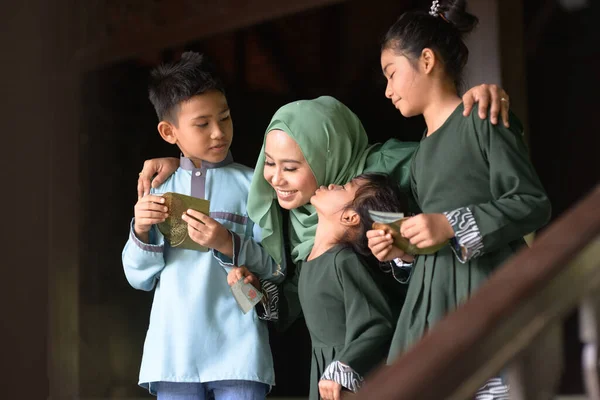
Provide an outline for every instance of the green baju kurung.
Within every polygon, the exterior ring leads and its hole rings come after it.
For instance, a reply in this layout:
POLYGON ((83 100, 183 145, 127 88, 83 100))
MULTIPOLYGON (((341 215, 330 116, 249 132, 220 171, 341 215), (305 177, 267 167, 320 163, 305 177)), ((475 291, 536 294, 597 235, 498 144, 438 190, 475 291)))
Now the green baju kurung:
POLYGON ((510 130, 501 125, 495 126, 477 116, 477 106, 467 118, 461 116, 464 108, 462 102, 441 127, 429 136, 423 138, 413 158, 411 166, 411 188, 417 204, 424 213, 445 213, 454 229, 458 245, 446 247, 432 255, 416 257, 406 299, 396 327, 388 362, 393 361, 398 355, 420 339, 427 330, 468 298, 492 272, 516 252, 524 243, 523 236, 543 226, 550 217, 550 205, 543 188, 530 162, 518 120, 512 116, 510 130), (459 261, 458 254, 465 262, 459 261))
POLYGON ((346 388, 357 388, 361 377, 365 377, 374 367, 384 362, 389 346, 395 321, 387 299, 376 282, 378 278, 375 273, 360 257, 347 247, 338 245, 313 260, 299 263, 298 294, 306 323, 311 336, 312 348, 310 399, 319 399, 318 383, 329 366, 329 373, 337 373, 346 388), (349 367, 356 373, 345 373, 338 367, 332 369, 330 366, 337 361, 349 367))

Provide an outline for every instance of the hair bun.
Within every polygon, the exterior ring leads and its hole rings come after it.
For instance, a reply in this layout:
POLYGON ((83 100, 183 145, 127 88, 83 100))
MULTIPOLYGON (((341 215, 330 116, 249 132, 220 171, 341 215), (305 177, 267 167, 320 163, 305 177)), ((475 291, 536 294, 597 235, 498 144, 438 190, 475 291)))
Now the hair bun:
POLYGON ((466 34, 472 31, 478 23, 478 18, 472 14, 468 13, 466 10, 466 0, 446 0, 439 8, 439 12, 443 14, 444 18, 456 28, 460 33, 466 34))

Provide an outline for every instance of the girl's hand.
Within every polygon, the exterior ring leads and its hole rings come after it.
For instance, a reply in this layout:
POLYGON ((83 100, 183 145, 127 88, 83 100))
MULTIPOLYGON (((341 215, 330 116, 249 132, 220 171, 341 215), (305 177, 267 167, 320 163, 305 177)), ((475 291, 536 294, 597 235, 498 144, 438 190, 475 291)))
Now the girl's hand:
POLYGON ((318 385, 319 387, 319 393, 323 400, 341 400, 341 390, 342 386, 334 381, 326 380, 320 380, 318 385))
POLYGON ((419 248, 431 247, 441 244, 454 237, 454 232, 449 222, 444 214, 419 214, 404 221, 401 227, 401 232, 402 236, 408 239, 411 243, 419 248))
POLYGON ((188 233, 191 239, 203 246, 216 250, 229 257, 233 257, 233 244, 230 232, 221 224, 212 218, 200 212, 193 210, 188 210, 182 215, 182 219, 188 224, 188 233))
POLYGON ((228 286, 232 286, 240 280, 240 279, 245 278, 243 283, 250 283, 259 290, 261 290, 261 286, 259 281, 257 277, 252 273, 244 266, 236 267, 232 268, 227 277, 228 286))
POLYGON ((138 199, 148 194, 149 194, 151 188, 156 188, 161 184, 171 175, 175 172, 179 166, 180 160, 177 158, 160 158, 156 159, 151 159, 144 162, 143 170, 139 174, 137 189, 138 195, 138 199), (155 174, 157 176, 152 179, 155 174))
POLYGON ((366 233, 368 240, 368 245, 374 256, 381 262, 390 261, 396 258, 401 258, 406 259, 410 258, 405 252, 398 248, 393 246, 393 237, 391 233, 383 230, 370 230, 366 233))

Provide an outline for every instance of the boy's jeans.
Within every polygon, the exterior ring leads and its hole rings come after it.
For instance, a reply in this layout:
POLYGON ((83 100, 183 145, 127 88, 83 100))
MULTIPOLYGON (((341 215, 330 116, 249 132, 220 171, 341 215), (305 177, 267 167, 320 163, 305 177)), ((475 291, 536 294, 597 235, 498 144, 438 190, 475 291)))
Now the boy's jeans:
POLYGON ((242 380, 224 380, 201 383, 188 383, 158 382, 157 387, 157 400, 264 400, 269 390, 269 385, 258 382, 242 380))

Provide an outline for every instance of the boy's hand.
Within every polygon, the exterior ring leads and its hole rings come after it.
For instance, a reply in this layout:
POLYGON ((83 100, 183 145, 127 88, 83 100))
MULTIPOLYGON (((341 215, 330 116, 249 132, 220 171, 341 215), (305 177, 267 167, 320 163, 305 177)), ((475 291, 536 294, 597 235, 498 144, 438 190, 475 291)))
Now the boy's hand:
POLYGON ((165 200, 162 196, 146 195, 138 200, 134 208, 134 229, 136 236, 141 239, 146 235, 154 224, 160 223, 165 221, 168 215, 168 209, 164 204, 165 200))
POLYGON ((404 221, 400 228, 402 236, 408 239, 411 243, 419 248, 431 247, 441 244, 454 237, 454 232, 452 227, 444 214, 419 214, 404 221))
POLYGON ((391 233, 384 230, 370 230, 366 233, 368 240, 368 245, 374 256, 381 262, 390 261, 396 258, 400 258, 408 262, 412 261, 413 257, 408 255, 402 250, 394 246, 393 245, 393 237, 391 233))
POLYGON ((342 386, 338 383, 330 380, 320 380, 318 385, 319 387, 319 391, 320 395, 323 400, 341 400, 341 390, 342 386))
POLYGON ((231 258, 233 257, 233 244, 230 232, 222 225, 218 222, 202 213, 194 210, 188 210, 182 215, 182 219, 188 224, 188 233, 191 239, 203 246, 214 249, 231 258))
POLYGON ((151 159, 144 162, 143 170, 139 174, 137 189, 138 195, 138 199, 150 193, 150 189, 158 187, 161 184, 171 175, 175 172, 179 166, 180 160, 176 158, 160 158, 156 159, 151 159))
POLYGON ((250 283, 259 290, 261 290, 261 285, 259 279, 244 266, 236 267, 232 268, 227 277, 228 286, 232 286, 241 279, 244 278, 244 283, 250 283))

